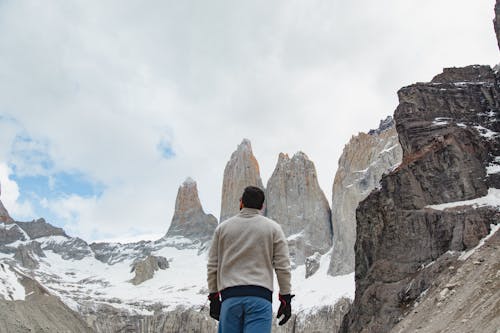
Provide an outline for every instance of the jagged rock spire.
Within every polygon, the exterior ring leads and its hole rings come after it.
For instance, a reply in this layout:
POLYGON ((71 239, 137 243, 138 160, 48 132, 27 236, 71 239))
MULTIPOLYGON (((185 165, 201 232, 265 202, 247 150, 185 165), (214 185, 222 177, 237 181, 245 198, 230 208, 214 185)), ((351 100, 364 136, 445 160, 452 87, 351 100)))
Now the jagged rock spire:
POLYGON ((210 239, 217 225, 217 220, 213 215, 204 213, 198 194, 197 185, 193 179, 187 178, 179 188, 176 200, 174 215, 170 226, 166 236, 183 236, 190 239, 205 241, 210 239))
POLYGON ((289 240, 289 247, 296 264, 301 264, 305 262, 306 257, 313 255, 315 252, 324 253, 328 251, 332 244, 331 214, 328 202, 318 183, 315 167, 312 161, 302 152, 298 152, 290 159, 288 155, 281 153, 274 171, 267 184, 267 206, 266 215, 280 224, 289 240))
POLYGON ((239 212, 239 201, 245 187, 250 186, 256 186, 263 189, 263 185, 261 180, 258 162, 253 154, 251 144, 248 139, 243 139, 242 143, 237 147, 236 151, 232 153, 231 158, 226 165, 224 172, 222 192, 221 210, 220 221, 221 222, 235 215, 239 212))
POLYGON ((329 274, 333 276, 347 274, 354 271, 355 256, 354 249, 356 238, 356 209, 359 203, 379 184, 382 174, 390 168, 400 163, 402 159, 402 150, 399 143, 394 121, 392 117, 388 117, 380 122, 379 128, 370 130, 368 134, 360 133, 352 138, 345 146, 341 156, 332 189, 332 222, 334 234, 334 246, 329 269, 329 274))

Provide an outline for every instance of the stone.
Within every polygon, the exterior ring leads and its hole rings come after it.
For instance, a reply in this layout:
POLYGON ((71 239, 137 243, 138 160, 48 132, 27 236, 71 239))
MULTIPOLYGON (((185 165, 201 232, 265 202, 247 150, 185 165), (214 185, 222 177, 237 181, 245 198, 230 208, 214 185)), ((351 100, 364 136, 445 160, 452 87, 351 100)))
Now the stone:
POLYGON ((255 186, 264 189, 260 174, 259 165, 253 153, 250 141, 245 138, 242 142, 232 154, 230 159, 226 165, 224 170, 222 192, 221 209, 220 222, 221 222, 239 213, 240 199, 243 193, 244 188, 248 186, 255 186))
POLYGON ((154 256, 150 255, 144 259, 139 261, 134 264, 132 268, 132 272, 135 272, 135 276, 131 281, 132 284, 137 285, 143 283, 143 282, 153 278, 156 271, 161 269, 162 271, 170 267, 168 261, 165 257, 159 256, 154 256))
POLYGON ((204 213, 198 194, 197 185, 190 177, 179 187, 176 201, 174 214, 168 231, 165 237, 181 236, 193 240, 197 240, 202 242, 209 241, 212 237, 214 231, 217 226, 217 220, 213 215, 204 213))
POLYGON ((267 184, 266 197, 266 216, 279 223, 289 240, 289 246, 292 259, 297 265, 303 264, 306 258, 317 252, 324 254, 332 247, 331 211, 327 200, 318 183, 317 176, 314 164, 303 152, 298 152, 290 159, 287 154, 279 154, 278 161, 273 173, 267 184))
POLYGON ((500 102, 500 90, 499 79, 493 71, 484 66, 469 66, 461 69, 447 69, 430 83, 418 83, 401 89, 398 93, 400 102, 394 114, 399 139, 403 152, 403 161, 397 168, 382 176, 380 187, 360 203, 356 211, 357 229, 355 252, 356 297, 350 311, 344 319, 340 332, 388 332, 395 326, 407 307, 442 274, 448 274, 446 269, 437 269, 433 264, 427 270, 421 268, 453 251, 464 251, 474 248, 480 240, 490 233, 491 225, 500 223, 500 212, 492 206, 477 207, 467 206, 443 210, 431 209, 430 205, 475 199, 486 195, 489 188, 500 188, 500 179, 487 174, 486 169, 500 154, 500 102))
POLYGON ((402 160, 402 150, 400 145, 393 118, 389 116, 380 122, 379 127, 366 133, 360 133, 356 136, 353 136, 345 147, 339 161, 339 165, 335 177, 332 190, 332 222, 334 238, 333 242, 334 247, 328 272, 332 276, 348 274, 354 271, 354 246, 356 238, 356 219, 355 212, 359 202, 364 199, 378 186, 383 173, 400 164, 402 160))
POLYGON ((309 257, 307 257, 305 261, 306 273, 305 277, 307 278, 311 276, 317 272, 320 267, 321 254, 317 252, 315 254, 309 257))

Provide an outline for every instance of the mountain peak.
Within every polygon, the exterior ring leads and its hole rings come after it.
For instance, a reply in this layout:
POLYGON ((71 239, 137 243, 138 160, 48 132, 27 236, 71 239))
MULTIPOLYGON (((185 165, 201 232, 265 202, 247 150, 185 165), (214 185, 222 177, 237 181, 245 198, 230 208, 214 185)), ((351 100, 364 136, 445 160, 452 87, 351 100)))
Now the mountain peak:
POLYGON ((248 139, 244 139, 232 154, 230 159, 226 165, 224 172, 222 192, 221 211, 220 220, 221 222, 235 215, 239 212, 239 201, 245 187, 250 186, 256 186, 263 189, 263 185, 260 175, 259 165, 252 151, 251 143, 248 139))
POLYGON ((217 219, 212 215, 204 212, 200 201, 196 182, 192 178, 188 177, 179 188, 176 200, 174 215, 171 224, 167 233, 167 237, 172 236, 182 236, 194 240, 202 240, 202 241, 210 239, 214 230, 217 225, 217 219))

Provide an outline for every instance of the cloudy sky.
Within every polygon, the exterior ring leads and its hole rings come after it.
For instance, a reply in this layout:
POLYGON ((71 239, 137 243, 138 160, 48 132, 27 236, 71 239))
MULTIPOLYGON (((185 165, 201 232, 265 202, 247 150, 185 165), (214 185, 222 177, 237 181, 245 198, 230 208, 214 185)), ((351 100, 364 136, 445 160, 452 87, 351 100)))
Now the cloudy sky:
POLYGON ((419 81, 428 81, 444 67, 498 63, 499 57, 492 25, 494 0, 395 0, 177 1, 65 1, 44 1, 0 0, 0 180, 2 184, 2 201, 17 220, 29 220, 43 216, 50 222, 63 227, 71 234, 90 240, 166 232, 172 216, 178 186, 189 176, 196 179, 205 210, 219 217, 223 169, 232 152, 244 137, 251 140, 265 183, 273 171, 279 153, 303 151, 316 163, 321 186, 329 199, 338 159, 344 145, 352 135, 378 126, 379 120, 393 113, 397 103, 396 91, 401 87, 419 81))

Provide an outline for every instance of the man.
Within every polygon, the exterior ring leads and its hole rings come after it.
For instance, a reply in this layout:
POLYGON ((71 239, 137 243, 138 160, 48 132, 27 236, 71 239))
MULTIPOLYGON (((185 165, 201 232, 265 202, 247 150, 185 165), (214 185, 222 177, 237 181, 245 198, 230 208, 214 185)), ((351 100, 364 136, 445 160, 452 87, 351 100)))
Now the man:
POLYGON ((283 325, 291 316, 291 271, 287 241, 281 227, 272 220, 260 215, 265 198, 264 192, 258 187, 249 186, 245 189, 240 202, 240 213, 218 225, 214 233, 208 260, 207 269, 210 306, 210 316, 219 321, 219 333, 253 332, 258 333, 271 332, 272 317, 273 268, 276 273, 279 286, 279 299, 281 303, 277 317, 285 316, 278 324, 283 325))

